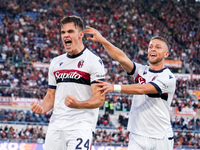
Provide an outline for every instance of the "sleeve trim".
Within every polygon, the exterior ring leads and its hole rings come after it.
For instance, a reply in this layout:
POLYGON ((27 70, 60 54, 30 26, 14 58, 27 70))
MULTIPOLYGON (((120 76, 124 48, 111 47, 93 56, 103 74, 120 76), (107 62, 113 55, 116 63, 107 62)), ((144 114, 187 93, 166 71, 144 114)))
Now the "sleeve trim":
POLYGON ((159 94, 160 96, 162 93, 162 92, 159 86, 153 82, 148 82, 151 84, 155 87, 159 94))
POLYGON ((127 72, 128 75, 133 75, 135 73, 136 67, 135 63, 133 61, 134 68, 133 66, 133 70, 129 73, 127 72))
POLYGON ((52 89, 56 89, 56 86, 52 85, 48 85, 48 88, 52 89))
MULTIPOLYGON (((92 81, 91 84, 98 83, 100 82, 98 82, 95 80, 96 81, 92 81)), ((96 80, 105 81, 105 79, 104 79, 98 79, 96 80)))

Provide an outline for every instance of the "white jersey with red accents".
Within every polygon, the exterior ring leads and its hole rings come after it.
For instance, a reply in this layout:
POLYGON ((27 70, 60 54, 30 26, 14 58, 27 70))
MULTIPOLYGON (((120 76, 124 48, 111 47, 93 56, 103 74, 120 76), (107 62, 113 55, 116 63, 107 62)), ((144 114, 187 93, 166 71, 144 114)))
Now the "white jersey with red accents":
POLYGON ((66 53, 59 56, 53 59, 50 65, 49 72, 49 88, 56 89, 54 106, 53 113, 51 117, 49 125, 49 129, 54 130, 65 130, 84 129, 93 130, 95 129, 99 111, 99 108, 91 109, 76 109, 67 107, 64 103, 66 95, 73 95, 80 101, 84 101, 90 99, 93 95, 91 87, 91 83, 95 83, 95 80, 105 80, 105 74, 104 65, 101 59, 86 48, 82 52, 74 56, 71 56, 66 53))
POLYGON ((157 90, 159 94, 150 94, 152 93, 141 95, 134 95, 133 98, 132 103, 131 110, 129 114, 128 130, 136 134, 148 137, 156 138, 161 139, 165 136, 167 132, 172 132, 172 129, 170 121, 170 105, 172 101, 173 97, 175 91, 176 81, 175 77, 168 68, 164 68, 164 69, 158 71, 154 71, 149 68, 149 66, 145 66, 137 63, 134 63, 134 68, 132 72, 130 75, 132 74, 135 80, 135 83, 142 84, 149 83, 153 85, 157 90))

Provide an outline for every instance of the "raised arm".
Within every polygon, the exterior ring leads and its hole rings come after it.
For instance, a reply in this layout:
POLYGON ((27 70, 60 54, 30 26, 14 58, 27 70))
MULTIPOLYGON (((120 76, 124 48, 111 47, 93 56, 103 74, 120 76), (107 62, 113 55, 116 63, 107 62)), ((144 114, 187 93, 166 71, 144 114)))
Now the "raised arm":
POLYGON ((131 60, 126 56, 124 52, 115 46, 107 40, 95 29, 91 27, 87 27, 87 29, 83 31, 85 32, 83 33, 88 34, 93 36, 86 39, 90 40, 102 43, 102 44, 107 52, 112 58, 120 63, 125 70, 129 73, 132 71, 134 66, 131 60))
POLYGON ((65 105, 72 108, 83 109, 91 109, 101 107, 103 104, 105 99, 105 95, 101 95, 102 93, 102 91, 100 90, 96 90, 100 88, 101 87, 97 84, 92 84, 91 86, 93 94, 93 95, 94 96, 89 99, 85 101, 78 101, 74 95, 67 95, 67 97, 65 99, 65 105))
POLYGON ((36 113, 38 114, 42 114, 52 109, 53 109, 55 97, 55 91, 57 90, 48 88, 47 94, 45 96, 43 101, 41 105, 40 106, 37 102, 33 102, 31 106, 31 110, 36 113))

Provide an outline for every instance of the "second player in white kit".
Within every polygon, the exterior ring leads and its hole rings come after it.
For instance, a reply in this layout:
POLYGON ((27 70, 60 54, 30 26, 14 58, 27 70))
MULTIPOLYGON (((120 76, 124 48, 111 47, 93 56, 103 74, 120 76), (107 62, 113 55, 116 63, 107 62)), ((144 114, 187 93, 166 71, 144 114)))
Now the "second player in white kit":
POLYGON ((173 148, 173 133, 170 121, 170 115, 169 110, 171 102, 172 101, 175 89, 175 83, 176 81, 174 76, 168 68, 164 68, 160 70, 155 71, 150 69, 149 66, 142 65, 134 62, 134 70, 129 74, 132 75, 132 73, 135 80, 135 83, 142 84, 150 83, 155 87, 158 92, 153 94, 134 95, 133 98, 131 108, 132 106, 129 116, 129 121, 127 129, 130 131, 130 137, 133 141, 128 143, 130 148, 134 147, 139 150, 148 148, 153 150, 156 149, 164 149, 168 150, 173 148), (141 146, 136 147, 138 142, 141 146), (165 139, 164 142, 161 140, 165 139), (130 146, 133 144, 135 146, 130 146))
POLYGON ((128 129, 130 132, 128 150, 173 150, 173 133, 170 121, 170 115, 169 111, 171 102, 175 91, 176 81, 175 77, 169 69, 164 66, 164 61, 169 55, 169 51, 170 47, 167 41, 163 38, 159 36, 151 37, 148 48, 148 55, 149 65, 144 65, 133 62, 127 57, 123 51, 113 45, 108 41, 94 28, 88 27, 88 29, 84 31, 86 35, 87 34, 91 34, 94 36, 87 39, 90 40, 101 42, 108 53, 113 59, 117 60, 126 71, 129 75, 133 75, 134 79, 134 83, 127 85, 113 85, 106 82, 100 81, 99 82, 102 87, 98 90, 104 90, 103 94, 110 92, 119 92, 129 94, 133 94, 133 97, 130 114, 129 113, 128 129))

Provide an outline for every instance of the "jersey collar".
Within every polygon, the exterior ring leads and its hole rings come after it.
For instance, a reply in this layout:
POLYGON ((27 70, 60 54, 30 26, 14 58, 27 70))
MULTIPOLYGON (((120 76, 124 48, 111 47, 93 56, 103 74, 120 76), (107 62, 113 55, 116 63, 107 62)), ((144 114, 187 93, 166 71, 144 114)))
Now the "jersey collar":
POLYGON ((78 57, 83 54, 84 50, 85 52, 86 47, 84 47, 84 48, 81 52, 76 55, 69 55, 68 52, 66 56, 69 58, 74 58, 78 57))
POLYGON ((153 73, 158 73, 162 72, 166 69, 168 68, 164 68, 160 70, 154 71, 156 70, 151 70, 149 67, 149 71, 153 73))

